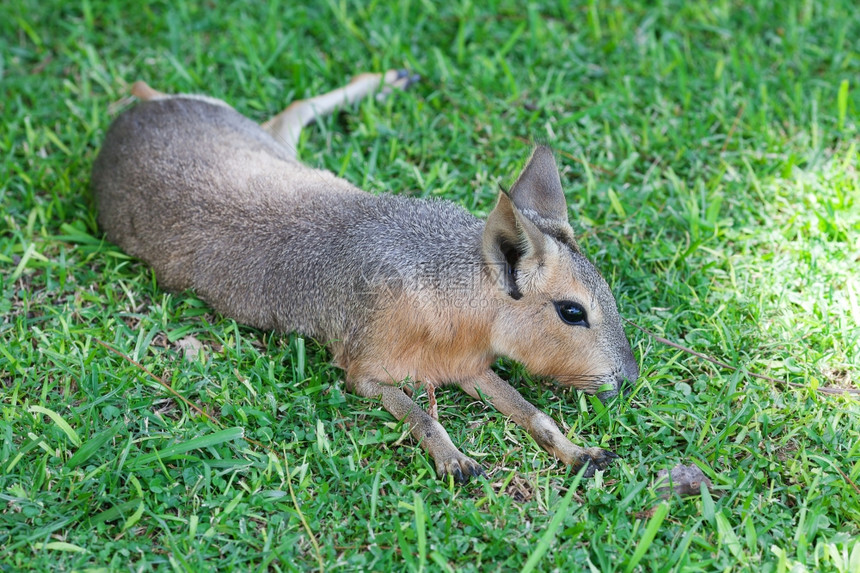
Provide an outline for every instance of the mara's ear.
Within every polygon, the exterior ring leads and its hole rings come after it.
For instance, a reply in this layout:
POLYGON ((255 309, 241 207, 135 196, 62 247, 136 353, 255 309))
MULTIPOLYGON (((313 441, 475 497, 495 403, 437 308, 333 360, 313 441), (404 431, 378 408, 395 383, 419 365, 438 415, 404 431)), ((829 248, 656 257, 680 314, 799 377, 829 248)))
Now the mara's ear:
POLYGON ((555 158, 550 148, 545 146, 537 146, 510 191, 510 196, 513 203, 521 212, 543 230, 576 248, 577 248, 573 232, 568 220, 567 206, 555 158))
POLYGON ((516 282, 516 274, 518 265, 522 259, 540 260, 544 257, 545 238, 540 229, 519 211, 507 194, 500 192, 496 206, 488 216, 482 236, 482 249, 484 258, 489 267, 494 279, 499 281, 510 296, 517 299, 522 296, 516 282))

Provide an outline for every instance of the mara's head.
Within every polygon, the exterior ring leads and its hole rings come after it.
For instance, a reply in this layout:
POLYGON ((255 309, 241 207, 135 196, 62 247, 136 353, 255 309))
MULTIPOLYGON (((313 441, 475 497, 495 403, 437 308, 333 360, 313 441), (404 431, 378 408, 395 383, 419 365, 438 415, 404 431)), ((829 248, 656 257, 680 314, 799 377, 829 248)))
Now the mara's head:
POLYGON ((492 339, 494 351, 523 363, 534 374, 552 377, 563 385, 572 386, 605 399, 617 394, 625 380, 632 384, 638 377, 638 367, 623 329, 616 302, 606 282, 590 261, 580 251, 567 217, 567 206, 553 154, 547 147, 536 148, 509 194, 500 193, 497 205, 488 218, 483 235, 483 252, 491 287, 497 291, 494 298, 501 301, 493 327, 492 339))

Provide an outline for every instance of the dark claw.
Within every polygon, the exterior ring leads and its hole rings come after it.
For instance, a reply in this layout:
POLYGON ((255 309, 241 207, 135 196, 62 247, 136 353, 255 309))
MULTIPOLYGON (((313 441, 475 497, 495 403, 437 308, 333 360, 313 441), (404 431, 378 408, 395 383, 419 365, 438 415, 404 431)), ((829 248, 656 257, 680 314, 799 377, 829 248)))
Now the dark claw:
POLYGON ((477 477, 481 477, 486 478, 488 477, 484 470, 481 466, 476 466, 472 467, 471 472, 472 476, 477 477))
POLYGON ((404 89, 405 89, 418 82, 421 78, 419 74, 412 74, 409 70, 405 69, 397 69, 397 78, 398 80, 406 78, 406 81, 402 87, 404 89))
POLYGON ((596 469, 595 465, 588 461, 585 464, 585 469, 583 475, 584 478, 590 478, 594 477, 596 469))
POLYGON ((607 450, 603 450, 603 454, 596 462, 603 465, 600 467, 607 465, 616 459, 618 459, 621 457, 619 455, 607 450))
POLYGON ((468 478, 464 477, 461 471, 458 467, 454 467, 453 472, 454 478, 457 483, 464 483, 466 482, 468 478))

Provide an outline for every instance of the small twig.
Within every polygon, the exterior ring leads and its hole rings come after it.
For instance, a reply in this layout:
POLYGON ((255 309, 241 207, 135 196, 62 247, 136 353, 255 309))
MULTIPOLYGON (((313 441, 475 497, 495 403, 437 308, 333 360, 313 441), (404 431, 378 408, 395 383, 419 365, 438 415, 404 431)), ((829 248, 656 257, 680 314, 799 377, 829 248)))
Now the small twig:
POLYGON ((157 376, 141 364, 130 357, 102 341, 94 338, 95 342, 112 352, 118 355, 128 362, 132 364, 156 381, 170 393, 181 400, 188 406, 210 421, 215 424, 220 428, 224 427, 221 422, 214 418, 192 402, 179 393, 161 378, 157 376))
MULTIPOLYGON (((142 371, 156 381, 170 393, 218 427, 224 429, 224 424, 219 420, 208 414, 201 408, 180 394, 161 378, 157 376, 141 364, 127 355, 98 339, 94 339, 96 343, 116 354, 142 371)), ((313 546, 318 564, 320 573, 323 573, 325 569, 320 547, 318 542, 301 510, 291 482, 290 467, 285 451, 283 458, 287 475, 287 484, 294 507, 313 546)), ((243 436, 246 442, 268 451, 277 457, 278 453, 272 447, 253 439, 243 436)))
MULTIPOLYGON (((302 524, 314 548, 319 568, 320 573, 324 573, 325 569, 320 547, 300 507, 292 485, 291 474, 289 463, 285 451, 283 456, 287 478, 287 484, 291 499, 302 524)), ((262 446, 272 451, 272 449, 264 445, 262 446)))
POLYGON ((860 487, 858 487, 856 483, 852 481, 848 475, 842 470, 838 467, 834 465, 833 467, 840 473, 845 481, 852 486, 855 491, 860 495, 860 487))
MULTIPOLYGON (((718 360, 662 337, 626 319, 622 319, 627 323, 645 333, 656 341, 698 357, 721 367, 735 371, 740 369, 719 360, 718 360)), ((799 388, 808 388, 808 386, 801 384, 777 379, 767 376, 750 372, 745 372, 750 376, 768 381, 776 384, 789 386, 799 388)), ((860 390, 847 388, 840 388, 820 387, 815 390, 824 394, 841 395, 841 394, 860 395, 860 390)))
POLYGON ((745 103, 742 103, 737 113, 728 133, 725 141, 721 149, 720 154, 722 155, 726 150, 736 129, 740 119, 743 114, 745 110, 745 103))

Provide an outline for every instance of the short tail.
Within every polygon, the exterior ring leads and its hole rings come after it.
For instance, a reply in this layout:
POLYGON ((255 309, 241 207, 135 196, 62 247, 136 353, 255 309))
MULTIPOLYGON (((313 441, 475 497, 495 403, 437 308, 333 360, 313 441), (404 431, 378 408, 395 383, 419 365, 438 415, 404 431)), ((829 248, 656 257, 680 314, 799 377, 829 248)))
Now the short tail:
POLYGON ((159 98, 167 95, 152 88, 144 81, 137 81, 132 85, 131 92, 134 96, 144 101, 159 98))

